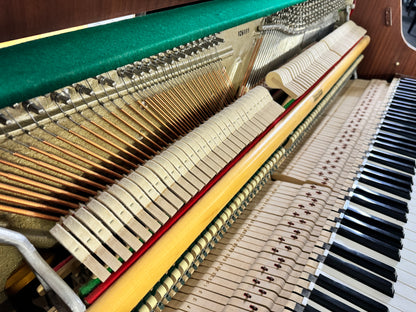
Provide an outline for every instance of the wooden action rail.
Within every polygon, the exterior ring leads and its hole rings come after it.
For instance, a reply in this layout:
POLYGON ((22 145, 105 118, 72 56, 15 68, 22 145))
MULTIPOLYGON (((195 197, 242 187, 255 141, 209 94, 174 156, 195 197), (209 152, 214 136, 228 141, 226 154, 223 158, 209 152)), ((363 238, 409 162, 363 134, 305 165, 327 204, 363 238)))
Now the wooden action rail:
POLYGON ((115 280, 108 279, 105 284, 86 298, 87 303, 94 303, 88 308, 88 312, 101 311, 108 311, 111 306, 111 311, 131 311, 135 306, 152 288, 214 218, 221 210, 244 185, 257 170, 287 138, 291 133, 313 109, 367 46, 371 40, 368 36, 364 36, 334 67, 311 88, 307 94, 296 101, 261 135, 255 140, 222 171, 221 178, 185 213, 144 253, 137 260, 133 257, 129 261, 131 265, 124 273, 115 280), (161 258, 164 261, 156 261, 161 258))

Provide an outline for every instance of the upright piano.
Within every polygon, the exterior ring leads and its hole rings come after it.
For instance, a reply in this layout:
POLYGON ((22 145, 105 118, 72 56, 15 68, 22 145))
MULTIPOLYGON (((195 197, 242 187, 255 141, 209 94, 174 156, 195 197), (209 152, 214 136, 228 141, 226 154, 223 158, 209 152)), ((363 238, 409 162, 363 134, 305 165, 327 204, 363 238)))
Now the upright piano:
POLYGON ((416 152, 414 128, 416 121, 416 50, 402 39, 401 0, 272 0, 250 1, 235 0, 134 2, 118 1, 24 3, 3 5, 1 41, 76 26, 66 31, 1 45, 0 54, 0 311, 409 311, 416 310, 416 236, 413 187, 416 152), (88 23, 129 14, 135 17, 88 28, 88 23))

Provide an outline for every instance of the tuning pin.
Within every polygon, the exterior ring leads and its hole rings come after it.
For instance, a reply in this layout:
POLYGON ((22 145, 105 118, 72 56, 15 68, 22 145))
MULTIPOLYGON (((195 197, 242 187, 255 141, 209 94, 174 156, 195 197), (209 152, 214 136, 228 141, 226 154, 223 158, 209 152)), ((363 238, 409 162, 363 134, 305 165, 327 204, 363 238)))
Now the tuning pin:
POLYGON ((60 103, 69 104, 71 101, 71 97, 70 99, 69 92, 66 90, 61 91, 63 92, 57 92, 55 91, 50 94, 51 99, 58 103, 59 101, 60 103))
POLYGON ((93 90, 83 85, 79 84, 74 84, 73 86, 78 93, 85 94, 89 96, 94 95, 94 94, 93 90))
POLYGON ((174 60, 171 53, 170 55, 168 52, 169 50, 165 52, 167 53, 162 53, 162 52, 158 54, 159 59, 166 64, 172 64, 174 60))
POLYGON ((135 77, 135 75, 134 68, 131 66, 127 67, 125 67, 124 70, 125 70, 125 74, 131 79, 134 79, 135 77))
POLYGON ((40 114, 45 112, 45 110, 43 108, 36 104, 30 101, 26 101, 22 102, 23 109, 24 108, 28 111, 30 111, 36 114, 40 114))
MULTIPOLYGON (((183 53, 181 48, 174 48, 173 51, 176 57, 181 58, 186 58, 186 54, 183 53)), ((184 46, 183 47, 184 49, 184 46)))
POLYGON ((12 121, 5 116, 4 114, 0 113, 0 123, 4 125, 8 125, 12 124, 12 121))
POLYGON ((154 64, 156 66, 162 65, 166 65, 165 64, 161 59, 160 60, 158 56, 152 55, 154 56, 150 56, 150 59, 153 65, 154 64))
POLYGON ((105 85, 107 85, 111 87, 115 87, 116 86, 116 82, 111 79, 105 77, 101 75, 97 76, 96 78, 100 84, 105 85))
POLYGON ((124 77, 126 76, 125 71, 123 68, 117 68, 117 73, 119 77, 124 77))
POLYGON ((146 58, 142 60, 143 64, 149 69, 156 71, 157 71, 157 66, 154 64, 152 62, 150 58, 146 58))

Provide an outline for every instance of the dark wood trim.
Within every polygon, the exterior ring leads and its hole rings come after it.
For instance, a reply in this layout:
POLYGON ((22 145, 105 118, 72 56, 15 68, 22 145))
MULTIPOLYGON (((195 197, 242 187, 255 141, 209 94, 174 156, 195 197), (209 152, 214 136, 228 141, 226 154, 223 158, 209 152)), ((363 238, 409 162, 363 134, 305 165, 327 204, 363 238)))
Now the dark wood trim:
POLYGON ((102 21, 108 19, 125 16, 131 14, 138 14, 202 1, 190 0, 113 0, 2 0, 0 3, 0 42, 2 42, 25 37, 87 24, 102 21))
POLYGON ((351 16, 352 20, 367 30, 368 34, 371 38, 371 43, 364 53, 365 58, 358 68, 358 73, 360 77, 368 79, 374 78, 387 79, 389 80, 395 76, 416 76, 416 49, 406 42, 402 33, 402 27, 401 0, 357 0, 356 7, 351 16))

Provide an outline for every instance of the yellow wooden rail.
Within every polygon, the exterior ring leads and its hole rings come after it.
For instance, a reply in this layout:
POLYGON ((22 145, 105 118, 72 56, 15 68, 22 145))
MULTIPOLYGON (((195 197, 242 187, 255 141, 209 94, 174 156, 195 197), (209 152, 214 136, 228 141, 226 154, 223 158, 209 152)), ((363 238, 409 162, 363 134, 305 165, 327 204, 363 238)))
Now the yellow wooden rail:
POLYGON ((286 139, 290 134, 302 121, 306 117, 362 52, 369 43, 370 38, 366 35, 303 100, 290 112, 234 166, 181 218, 139 259, 93 304, 88 308, 87 312, 100 312, 104 311, 125 312, 131 311, 162 277, 208 225, 259 168, 286 139))

